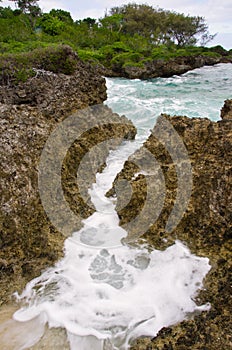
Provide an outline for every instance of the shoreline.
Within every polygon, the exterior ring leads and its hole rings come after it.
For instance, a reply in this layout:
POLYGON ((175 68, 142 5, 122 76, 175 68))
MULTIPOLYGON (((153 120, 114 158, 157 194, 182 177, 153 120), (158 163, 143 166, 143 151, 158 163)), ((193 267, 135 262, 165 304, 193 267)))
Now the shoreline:
MULTIPOLYGON (((63 243, 66 237, 52 225, 42 205, 38 185, 38 173, 41 153, 50 134, 67 117, 91 106, 99 106, 98 112, 108 120, 115 119, 121 124, 115 129, 108 127, 100 126, 97 135, 93 137, 94 129, 86 132, 80 142, 74 145, 66 157, 62 172, 65 194, 73 211, 79 211, 83 219, 88 217, 94 210, 83 201, 76 184, 76 165, 71 158, 74 151, 76 164, 80 162, 87 150, 111 135, 119 140, 133 138, 136 132, 135 127, 124 117, 120 117, 102 103, 106 100, 106 90, 105 79, 98 74, 93 67, 77 60, 77 71, 71 75, 57 73, 52 75, 44 73, 32 79, 8 89, 1 87, 0 92, 2 101, 7 103, 0 103, 0 128, 2 136, 0 184, 2 188, 0 227, 0 276, 1 280, 0 305, 10 301, 12 293, 17 290, 20 292, 30 280, 39 275, 43 269, 54 264, 63 255, 63 243)), ((91 184, 94 180, 94 175, 91 168, 84 180, 91 184)), ((105 148, 104 154, 99 155, 104 160, 108 153, 109 149, 105 148)), ((73 57, 73 52, 68 51, 67 58, 73 57)), ((88 121, 95 120, 93 112, 88 121)), ((78 221, 74 226, 79 227, 82 223, 78 221)), ((66 228, 70 232, 70 223, 66 228)), ((57 178, 53 178, 54 184, 57 178)))
POLYGON ((118 71, 114 71, 103 66, 97 66, 98 71, 103 75, 109 78, 116 78, 136 79, 147 80, 155 78, 167 78, 171 77, 175 75, 181 75, 197 68, 201 68, 205 66, 213 66, 221 63, 224 64, 232 64, 232 57, 228 58, 223 57, 219 58, 205 57, 199 56, 191 57, 178 57, 165 62, 161 60, 153 60, 155 61, 145 63, 143 68, 139 67, 128 67, 122 68, 118 71))
MULTIPOLYGON (((104 80, 101 76, 101 71, 81 63, 77 72, 71 76, 57 74, 49 78, 45 75, 34 80, 34 86, 23 82, 6 93, 1 90, 4 101, 11 99, 11 103, 1 104, 0 109, 2 115, 1 126, 5 135, 3 151, 5 169, 2 174, 5 181, 3 195, 5 202, 3 203, 2 230, 0 263, 3 290, 1 296, 3 305, 10 301, 12 292, 16 288, 22 289, 26 283, 41 272, 45 267, 50 266, 62 256, 64 237, 53 228, 44 214, 38 197, 37 184, 38 160, 45 141, 58 122, 64 120, 66 116, 75 111, 97 103, 101 104, 106 98, 106 89, 104 80), (33 106, 35 99, 27 99, 32 95, 32 90, 38 104, 33 106), (44 102, 41 108, 40 101, 44 102)), ((229 312, 225 308, 223 323, 219 318, 222 308, 228 298, 228 278, 229 248, 228 243, 229 235, 223 223, 220 231, 219 224, 215 222, 215 226, 212 230, 207 223, 208 215, 207 210, 201 210, 201 197, 203 193, 206 199, 212 197, 212 204, 217 214, 213 213, 210 208, 211 220, 216 220, 217 215, 223 220, 227 220, 228 210, 226 204, 230 197, 227 192, 227 181, 220 169, 226 160, 226 155, 231 144, 231 122, 232 100, 227 100, 222 111, 222 120, 216 123, 208 120, 192 120, 186 117, 175 117, 171 118, 180 134, 189 142, 189 149, 195 161, 197 157, 196 145, 199 152, 206 147, 201 145, 202 134, 205 141, 211 135, 211 149, 210 158, 215 152, 219 159, 213 158, 207 163, 207 150, 205 154, 204 173, 197 167, 196 174, 204 180, 200 185, 200 189, 195 191, 193 201, 197 202, 196 211, 192 213, 191 222, 197 231, 196 246, 192 243, 190 247, 196 254, 206 254, 210 241, 215 250, 221 248, 219 252, 213 252, 210 256, 214 267, 206 284, 207 290, 213 286, 215 307, 211 314, 205 313, 189 321, 185 321, 179 325, 161 330, 155 340, 148 339, 138 340, 132 349, 146 350, 147 346, 151 349, 164 349, 170 342, 187 350, 190 346, 194 346, 194 332, 200 333, 205 322, 204 334, 206 343, 208 333, 210 341, 215 341, 215 349, 219 347, 223 349, 223 340, 229 344, 225 333, 228 329, 227 324, 229 312), (204 240, 203 248, 201 248, 201 236, 204 224, 208 227, 211 241, 204 240), (196 130, 195 139, 190 137, 189 130, 196 130), (214 335, 215 325, 220 326, 219 332, 214 335), (198 217, 202 218, 202 226, 199 230, 198 217), (213 313, 217 315, 216 323, 212 323, 213 313), (215 177, 218 182, 218 187, 209 187, 215 185, 213 181, 215 177), (215 340, 217 336, 221 338, 221 343, 215 340), (220 287, 224 294, 220 297, 220 287), (218 210, 223 206, 223 213, 218 210), (220 151, 225 155, 221 158, 220 151)), ((162 227, 157 227, 147 233, 147 239, 155 248, 162 238, 167 238, 162 227), (152 236, 155 231, 159 232, 159 236, 152 236)), ((121 136, 130 133, 132 138, 136 134, 133 125, 127 130, 120 130, 121 136)), ((179 234, 185 237, 188 218, 187 217, 179 234)), ((207 291, 202 291, 201 296, 201 302, 208 301, 209 296, 207 291)), ((148 147, 157 146, 151 136, 146 143, 148 147)), ((126 219, 126 215, 119 213, 120 219, 126 219)), ((229 176, 229 163, 227 165, 226 176, 229 176)), ((144 185, 141 178, 137 187, 144 185)), ((69 185, 67 189, 72 193, 73 189, 69 185)), ((86 208, 86 216, 91 213, 86 208)), ((179 69, 187 69, 180 65, 179 69)), ((155 155, 162 158, 162 154, 155 155)), ((98 143, 98 137, 94 142, 98 143)), ((170 165, 165 164, 166 168, 170 165)))

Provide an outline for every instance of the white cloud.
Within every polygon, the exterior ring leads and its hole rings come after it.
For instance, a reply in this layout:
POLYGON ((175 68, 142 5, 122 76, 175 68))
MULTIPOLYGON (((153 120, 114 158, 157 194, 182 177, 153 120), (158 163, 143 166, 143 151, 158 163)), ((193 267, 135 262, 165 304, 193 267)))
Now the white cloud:
POLYGON ((44 0, 42 0, 38 2, 39 5, 43 12, 48 12, 52 9, 54 8, 57 9, 65 9, 66 5, 65 7, 65 1, 53 0, 48 1, 44 0))

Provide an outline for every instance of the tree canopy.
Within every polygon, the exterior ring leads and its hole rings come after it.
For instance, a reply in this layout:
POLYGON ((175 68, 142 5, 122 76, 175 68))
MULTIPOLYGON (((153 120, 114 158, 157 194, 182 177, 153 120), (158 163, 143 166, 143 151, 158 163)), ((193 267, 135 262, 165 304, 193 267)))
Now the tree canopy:
POLYGON ((146 4, 137 4, 133 3, 112 8, 100 19, 88 17, 83 19, 74 21, 70 13, 61 9, 53 9, 47 13, 42 13, 39 4, 39 0, 10 0, 16 4, 16 10, 6 7, 0 7, 0 54, 26 52, 37 48, 57 45, 61 43, 71 46, 79 55, 81 59, 99 63, 109 68, 128 66, 137 66, 142 67, 146 62, 154 60, 168 60, 176 57, 190 55, 213 55, 222 53, 216 51, 212 52, 207 48, 197 47, 198 41, 202 45, 214 37, 208 33, 208 26, 203 17, 197 16, 187 16, 183 14, 165 10, 157 7, 155 8, 146 4))
POLYGON ((27 14, 28 16, 28 18, 32 28, 34 28, 36 23, 36 19, 40 16, 42 12, 39 6, 38 5, 38 1, 40 0, 8 0, 14 2, 16 6, 23 14, 27 14))
POLYGON ((126 5, 111 8, 110 13, 104 17, 105 22, 110 19, 112 19, 116 16, 121 16, 121 22, 122 31, 131 35, 135 35, 137 34, 143 36, 155 45, 160 43, 167 44, 173 43, 179 46, 194 45, 200 40, 205 42, 213 37, 209 34, 207 25, 204 18, 199 16, 188 16, 174 12, 161 9, 162 8, 153 8, 151 5, 131 3, 126 5))

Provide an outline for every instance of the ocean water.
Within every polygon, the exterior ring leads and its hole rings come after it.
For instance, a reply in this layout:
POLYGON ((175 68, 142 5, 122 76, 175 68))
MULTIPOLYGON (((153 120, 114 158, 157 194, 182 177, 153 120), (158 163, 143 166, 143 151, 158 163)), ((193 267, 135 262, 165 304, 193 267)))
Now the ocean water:
POLYGON ((224 100, 232 97, 232 91, 231 87, 232 79, 232 64, 219 64, 215 66, 208 66, 190 71, 180 76, 175 76, 168 78, 159 78, 148 80, 132 80, 120 78, 118 79, 107 79, 108 93, 108 100, 106 103, 116 112, 120 114, 124 114, 131 119, 138 129, 139 137, 143 141, 144 135, 148 136, 155 123, 156 118, 162 113, 185 116, 196 118, 208 118, 214 121, 220 120, 220 110, 224 104, 224 100))
POLYGON ((21 350, 29 348, 38 342, 44 332, 46 324, 50 327, 66 329, 70 350, 128 350, 132 340, 141 336, 155 336, 162 327, 171 325, 184 319, 191 314, 210 308, 210 299, 208 304, 197 306, 194 300, 203 284, 203 280, 210 269, 209 259, 193 255, 183 243, 178 241, 164 251, 154 250, 150 251, 146 245, 133 247, 122 243, 121 239, 127 236, 127 232, 119 226, 119 220, 115 210, 116 198, 106 198, 105 193, 111 186, 112 182, 128 157, 145 141, 161 112, 173 115, 187 115, 191 117, 207 117, 213 120, 219 120, 221 108, 225 99, 231 97, 232 64, 221 64, 214 67, 206 67, 189 72, 179 77, 161 78, 148 81, 119 79, 107 79, 108 97, 107 103, 115 112, 126 115, 137 126, 138 134, 135 141, 124 142, 117 150, 111 151, 107 160, 107 166, 101 174, 97 174, 96 181, 89 190, 96 212, 83 223, 83 228, 65 241, 65 256, 53 267, 47 270, 39 277, 30 282, 18 300, 25 305, 14 314, 14 319, 17 325, 16 331, 9 328, 3 333, 1 326, 3 350, 21 350), (29 332, 22 330, 24 323, 29 332))

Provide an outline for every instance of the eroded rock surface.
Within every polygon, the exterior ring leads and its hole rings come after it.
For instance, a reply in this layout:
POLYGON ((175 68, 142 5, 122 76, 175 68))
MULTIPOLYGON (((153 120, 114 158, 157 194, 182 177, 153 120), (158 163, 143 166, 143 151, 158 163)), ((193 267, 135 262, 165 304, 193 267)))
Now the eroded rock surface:
POLYGON ((170 77, 174 75, 180 75, 194 69, 199 68, 205 66, 211 66, 220 63, 232 63, 231 56, 225 57, 212 57, 199 55, 197 56, 188 56, 178 57, 171 59, 167 61, 159 59, 154 60, 145 62, 143 67, 135 66, 129 66, 122 67, 116 65, 110 69, 105 68, 103 67, 98 70, 102 71, 105 76, 116 77, 123 77, 131 79, 148 79, 160 77, 170 77))
MULTIPOLYGON (((38 170, 41 153, 50 134, 65 118, 81 109, 94 105, 100 104, 106 99, 106 92, 105 79, 95 72, 94 68, 80 62, 79 67, 73 75, 54 74, 44 72, 26 82, 10 88, 1 87, 1 96, 0 113, 1 146, 1 180, 0 255, 0 274, 1 282, 0 297, 1 303, 8 301, 12 293, 16 290, 20 291, 28 281, 40 273, 42 269, 54 263, 58 258, 62 256, 64 236, 52 225, 43 208, 38 189, 38 170)), ((72 146, 65 157, 62 169, 63 190, 71 210, 80 212, 83 219, 92 213, 93 209, 84 202, 79 192, 76 182, 76 169, 81 159, 94 145, 107 139, 118 138, 116 143, 125 138, 134 138, 136 131, 133 125, 124 117, 113 114, 111 110, 105 106, 99 105, 96 112, 88 113, 86 122, 91 124, 91 117, 96 125, 96 117, 99 115, 106 120, 106 124, 87 131, 72 146), (112 127, 111 122, 112 114, 119 123, 117 127, 112 127)), ((94 182, 94 172, 86 168, 86 175, 82 181, 88 184, 94 182)), ((71 229, 77 229, 80 225, 80 220, 74 224, 66 224, 67 235, 71 234, 71 229)), ((106 147, 101 157, 103 163, 109 151, 106 147)), ((57 160, 48 158, 48 162, 54 162, 57 160)), ((95 154, 97 160, 100 154, 95 154)))
MULTIPOLYGON (((232 346, 231 332, 231 275, 232 201, 232 133, 231 112, 232 100, 227 100, 222 110, 222 120, 214 122, 207 119, 163 116, 175 129, 185 144, 191 164, 193 182, 190 200, 186 211, 176 228, 171 232, 167 232, 166 227, 167 222, 176 200, 178 184, 176 171, 177 166, 164 146, 152 133, 143 147, 149 150, 158 162, 164 175, 166 191, 164 204, 158 219, 153 221, 149 218, 151 226, 142 237, 152 248, 163 249, 170 245, 177 239, 185 243, 195 254, 209 258, 212 267, 205 281, 205 290, 201 291, 197 300, 200 304, 210 302, 211 310, 191 317, 190 321, 185 321, 175 326, 162 329, 154 339, 138 339, 131 348, 132 350, 197 349, 221 349, 226 350, 232 346)), ((129 203, 124 208, 118 204, 118 213, 121 221, 121 225, 125 225, 136 217, 144 206, 147 199, 147 182, 149 175, 143 174, 135 176, 139 171, 138 166, 138 153, 134 153, 125 164, 124 169, 118 175, 115 181, 115 188, 118 181, 125 179, 129 182, 133 192, 129 203)), ((144 222, 141 226, 136 228, 136 232, 144 230, 144 222)), ((166 145, 171 142, 167 136, 166 145)), ((130 233, 130 237, 133 237, 133 228, 130 233)), ((155 189, 154 198, 158 197, 155 189)), ((183 195, 186 189, 181 188, 183 195)), ((179 152, 177 147, 175 153, 179 152)))
POLYGON ((221 118, 224 120, 232 120, 232 100, 228 100, 230 99, 226 100, 224 105, 221 110, 221 118))

